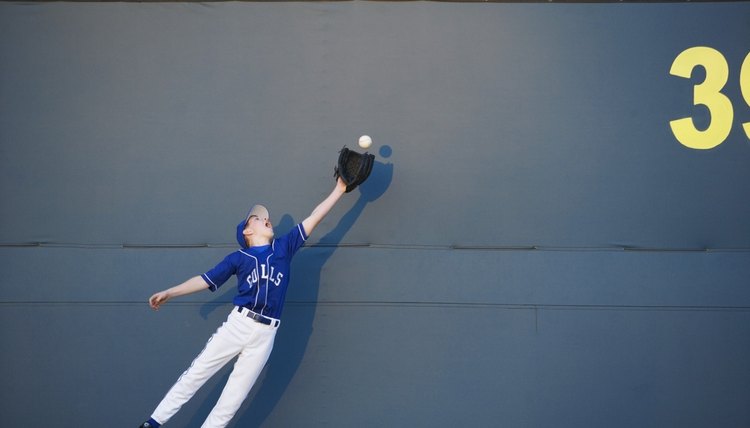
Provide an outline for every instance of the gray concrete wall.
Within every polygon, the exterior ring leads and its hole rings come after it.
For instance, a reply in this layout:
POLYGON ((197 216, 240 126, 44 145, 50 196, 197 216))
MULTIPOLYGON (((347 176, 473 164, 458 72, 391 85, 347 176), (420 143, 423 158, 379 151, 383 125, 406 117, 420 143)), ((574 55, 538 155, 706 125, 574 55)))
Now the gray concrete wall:
MULTIPOLYGON (((300 221, 330 191, 336 151, 362 134, 373 135, 377 161, 370 181, 343 199, 296 258, 282 325, 270 363, 231 426, 255 427, 448 426, 567 427, 742 427, 750 425, 750 137, 741 125, 750 122, 749 3, 677 4, 506 4, 406 2, 260 3, 1 3, 0 8, 0 318, 2 340, 0 406, 4 425, 75 426, 85 419, 101 426, 138 426, 230 311, 231 282, 216 294, 202 293, 171 302, 157 313, 145 301, 154 292, 206 271, 234 249, 234 226, 253 202, 268 204, 280 232, 300 221), (701 55, 690 79, 669 75, 679 53, 696 46, 712 47, 726 62, 729 76, 722 90, 732 112, 693 105, 693 88, 720 72, 720 63, 701 55), (728 135, 709 151, 681 145, 668 123, 692 116, 698 129, 728 125, 728 135)), ((213 378, 169 425, 197 427, 214 404, 230 368, 213 378)))

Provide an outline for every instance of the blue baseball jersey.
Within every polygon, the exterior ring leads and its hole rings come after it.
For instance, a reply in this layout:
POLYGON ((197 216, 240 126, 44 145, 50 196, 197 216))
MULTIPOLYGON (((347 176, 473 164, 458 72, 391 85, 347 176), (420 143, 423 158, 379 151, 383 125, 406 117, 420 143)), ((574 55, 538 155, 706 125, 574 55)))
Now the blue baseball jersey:
POLYGON ((238 294, 233 298, 233 303, 238 306, 247 308, 262 315, 273 318, 280 319, 285 296, 290 278, 290 265, 293 257, 308 238, 302 224, 298 224, 289 233, 272 241, 269 245, 244 248, 230 254, 212 269, 200 276, 209 284, 210 291, 215 291, 225 283, 231 276, 236 275, 237 279, 238 294))

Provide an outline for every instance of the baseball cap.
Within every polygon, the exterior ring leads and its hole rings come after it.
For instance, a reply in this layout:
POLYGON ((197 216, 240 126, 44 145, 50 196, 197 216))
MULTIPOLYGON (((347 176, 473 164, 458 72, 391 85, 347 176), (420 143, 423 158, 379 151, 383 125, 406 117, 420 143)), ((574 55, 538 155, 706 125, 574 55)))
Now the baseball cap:
POLYGON ((260 218, 270 218, 267 208, 262 205, 257 204, 252 207, 247 215, 244 220, 237 225, 236 236, 237 241, 242 248, 248 248, 243 232, 251 216, 256 216, 260 218))

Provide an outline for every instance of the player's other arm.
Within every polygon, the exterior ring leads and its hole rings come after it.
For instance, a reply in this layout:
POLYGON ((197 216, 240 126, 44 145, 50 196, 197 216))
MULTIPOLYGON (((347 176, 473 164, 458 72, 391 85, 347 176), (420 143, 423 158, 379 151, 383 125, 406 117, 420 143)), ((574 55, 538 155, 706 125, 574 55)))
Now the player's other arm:
POLYGON ((180 284, 171 288, 158 292, 151 296, 149 300, 149 304, 154 310, 158 310, 160 306, 172 298, 194 293, 200 291, 210 288, 205 280, 200 276, 195 276, 180 284))
POLYGON ((331 194, 318 205, 306 219, 302 221, 302 224, 306 234, 310 236, 315 228, 320 222, 330 211, 340 198, 346 192, 346 185, 341 178, 338 178, 337 182, 331 194))

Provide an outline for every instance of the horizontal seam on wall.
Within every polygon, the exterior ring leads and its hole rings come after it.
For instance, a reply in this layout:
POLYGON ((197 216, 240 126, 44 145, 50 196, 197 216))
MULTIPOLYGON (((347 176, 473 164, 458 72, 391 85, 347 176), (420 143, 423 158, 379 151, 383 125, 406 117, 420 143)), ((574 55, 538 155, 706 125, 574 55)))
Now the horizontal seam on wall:
MULTIPOLYGON (((750 306, 670 305, 618 305, 596 304, 550 304, 528 303, 481 303, 459 302, 417 302, 395 301, 297 301, 291 300, 286 302, 287 306, 359 307, 395 307, 412 308, 474 309, 542 310, 573 311, 689 311, 750 312, 750 306)), ((147 303, 143 301, 43 301, 8 301, 0 302, 0 308, 7 307, 49 307, 80 306, 105 307, 120 306, 124 307, 139 306, 147 307, 147 303)), ((170 302, 169 306, 184 306, 188 307, 203 306, 229 306, 232 302, 170 302)))
MULTIPOLYGON (((750 248, 736 247, 718 247, 714 248, 702 247, 653 247, 631 246, 558 246, 536 245, 462 245, 458 244, 446 245, 351 243, 328 244, 324 243, 306 244, 304 248, 329 248, 409 250, 466 251, 508 252, 519 251, 602 252, 681 252, 688 253, 711 252, 750 252, 750 248)), ((235 244, 220 243, 150 244, 125 243, 121 244, 67 243, 39 242, 19 242, 17 243, 0 243, 0 248, 34 248, 109 249, 137 250, 170 249, 200 249, 223 248, 237 248, 235 244)))

